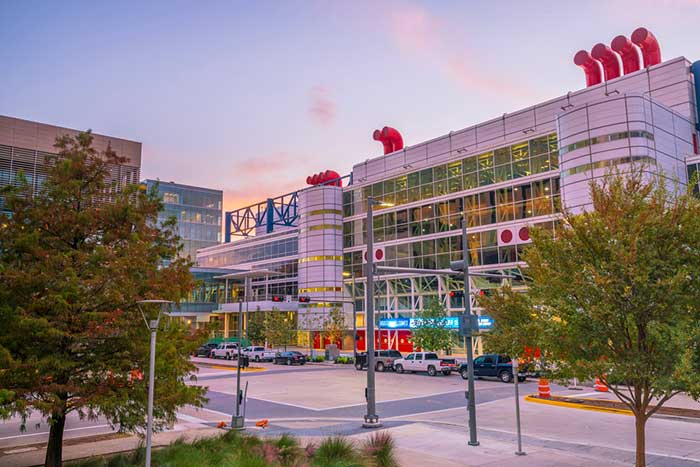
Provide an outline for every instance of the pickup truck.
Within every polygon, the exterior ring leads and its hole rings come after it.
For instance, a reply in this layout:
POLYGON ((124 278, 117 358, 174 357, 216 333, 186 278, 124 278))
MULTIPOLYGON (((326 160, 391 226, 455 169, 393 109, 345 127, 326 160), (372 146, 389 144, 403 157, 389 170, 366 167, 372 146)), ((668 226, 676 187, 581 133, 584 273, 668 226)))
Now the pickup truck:
MULTIPOLYGON (((393 369, 393 365, 396 360, 402 358, 402 354, 396 350, 379 350, 375 352, 375 367, 376 371, 382 372, 388 369, 393 369)), ((367 368, 367 355, 366 351, 361 353, 358 353, 355 359, 355 367, 358 371, 367 368)))
POLYGON ((242 354, 247 356, 250 359, 256 362, 265 361, 273 361, 277 352, 271 350, 267 350, 261 346, 251 346, 243 349, 242 354))
POLYGON ((396 373, 411 372, 426 372, 431 376, 435 376, 440 372, 446 376, 450 375, 452 371, 457 371, 457 366, 455 358, 439 358, 437 354, 432 352, 414 352, 403 358, 395 360, 393 364, 396 373))
MULTIPOLYGON (((485 377, 494 377, 500 379, 503 383, 508 383, 512 382, 514 378, 512 362, 511 358, 507 356, 494 354, 486 354, 478 357, 474 360, 474 375, 476 378, 485 377)), ((518 382, 524 382, 527 376, 532 376, 533 374, 529 372, 529 364, 524 363, 520 363, 518 369, 518 382)), ((459 367, 459 372, 463 379, 468 379, 468 365, 465 363, 459 367)))
POLYGON ((211 358, 224 358, 229 360, 231 359, 238 358, 238 343, 225 342, 220 344, 215 348, 211 352, 211 358))

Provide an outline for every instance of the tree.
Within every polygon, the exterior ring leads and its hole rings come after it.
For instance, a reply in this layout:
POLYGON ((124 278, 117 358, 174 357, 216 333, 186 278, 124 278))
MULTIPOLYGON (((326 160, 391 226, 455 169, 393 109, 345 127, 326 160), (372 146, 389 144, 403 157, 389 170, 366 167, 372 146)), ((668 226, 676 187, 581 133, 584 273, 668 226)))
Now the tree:
POLYGON ((296 324, 293 314, 286 312, 281 312, 274 308, 272 311, 265 313, 264 322, 266 340, 276 346, 284 346, 285 350, 287 345, 293 341, 296 333, 296 324))
POLYGON ((425 351, 450 350, 453 344, 454 338, 454 331, 448 328, 447 312, 445 308, 438 299, 430 299, 425 307, 415 315, 419 324, 416 328, 412 330, 412 335, 410 339, 414 346, 421 348, 425 351))
POLYGON ((343 333, 347 327, 343 310, 339 307, 332 307, 327 315, 324 319, 322 325, 322 336, 332 344, 337 343, 341 338, 342 340, 343 333))
MULTIPOLYGON (((135 304, 140 299, 156 298, 179 301, 193 285, 188 261, 176 258, 178 239, 173 232, 173 220, 157 228, 157 214, 163 207, 155 191, 146 192, 132 185, 119 190, 107 182, 110 165, 124 162, 110 149, 100 155, 92 146, 92 136, 88 131, 73 138, 66 136, 57 139, 58 156, 49 158, 48 176, 35 197, 25 179, 19 187, 3 189, 6 206, 13 214, 0 217, 0 340, 0 381, 3 415, 19 414, 25 419, 30 412, 37 411, 47 417, 50 429, 45 466, 61 466, 63 433, 67 413, 74 412, 89 419, 102 416, 125 431, 136 431, 144 428, 147 403, 149 333, 135 304), (171 259, 169 266, 161 266, 164 259, 171 259)), ((181 325, 171 320, 159 332, 157 355, 154 415, 157 429, 175 421, 175 409, 185 404, 201 405, 205 389, 185 384, 185 378, 195 370, 188 357, 199 342, 199 336, 191 334, 181 325)))
POLYGON ((246 334, 247 332, 247 338, 253 343, 262 343, 265 339, 265 313, 261 311, 259 306, 256 311, 247 315, 249 316, 248 320, 246 334))
POLYGON ((545 352, 553 377, 563 380, 573 377, 584 379, 599 378, 634 413, 636 434, 636 466, 645 466, 645 422, 676 394, 684 391, 697 399, 700 394, 700 321, 698 313, 700 298, 700 202, 690 194, 670 191, 661 179, 645 173, 641 167, 634 167, 629 174, 612 173, 590 187, 594 210, 579 215, 563 212, 563 225, 554 239, 550 232, 535 229, 532 233, 533 241, 524 256, 532 282, 526 295, 507 289, 490 298, 482 296, 481 303, 495 320, 495 329, 485 338, 494 351, 512 351, 513 347, 538 346, 545 352))

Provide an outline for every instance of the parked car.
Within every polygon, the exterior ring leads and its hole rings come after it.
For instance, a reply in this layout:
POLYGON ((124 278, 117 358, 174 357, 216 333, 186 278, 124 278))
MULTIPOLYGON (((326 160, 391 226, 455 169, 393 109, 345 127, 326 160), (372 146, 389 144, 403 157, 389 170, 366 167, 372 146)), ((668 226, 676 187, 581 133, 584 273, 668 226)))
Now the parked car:
POLYGON ((195 356, 198 357, 210 357, 211 353, 212 350, 218 346, 218 344, 216 343, 207 343, 198 347, 196 351, 192 354, 195 356))
POLYGON ((273 360, 273 364, 283 364, 290 365, 297 364, 304 365, 306 362, 306 358, 301 352, 295 351, 289 351, 287 352, 280 352, 276 354, 273 360))
POLYGON ((212 350, 211 354, 211 358, 224 358, 229 360, 238 357, 238 344, 236 343, 225 342, 220 344, 212 350))
POLYGON ((426 372, 431 376, 436 376, 439 372, 448 377, 452 372, 457 370, 457 364, 455 358, 439 358, 437 354, 433 352, 415 352, 408 355, 404 358, 398 359, 393 362, 394 369, 397 373, 410 372, 426 372))
MULTIPOLYGON (((483 377, 492 377, 500 379, 503 383, 509 383, 513 381, 514 377, 511 357, 503 355, 491 354, 485 354, 474 359, 474 376, 478 378, 483 377)), ((525 363, 520 363, 518 369, 518 382, 524 382, 528 376, 534 376, 530 371, 530 365, 525 363)), ((468 379, 468 365, 465 363, 460 366, 459 371, 463 379, 468 379)))
POLYGON ((248 358, 257 362, 264 361, 273 361, 276 355, 276 352, 271 350, 266 350, 265 347, 259 346, 250 346, 243 349, 242 353, 248 357, 248 358))
MULTIPOLYGON (((375 370, 382 372, 394 368, 394 361, 403 358, 402 354, 396 350, 379 350, 374 352, 375 356, 375 370)), ((367 368, 367 352, 357 353, 355 361, 355 367, 358 371, 367 368)))

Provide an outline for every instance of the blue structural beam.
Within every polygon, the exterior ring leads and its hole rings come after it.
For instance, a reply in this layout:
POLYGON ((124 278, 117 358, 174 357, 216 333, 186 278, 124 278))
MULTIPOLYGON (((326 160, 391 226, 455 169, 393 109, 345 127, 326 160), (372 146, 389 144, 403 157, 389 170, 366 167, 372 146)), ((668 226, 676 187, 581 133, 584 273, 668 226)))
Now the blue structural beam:
MULTIPOLYGON (((277 197, 268 199, 249 206, 225 213, 225 242, 230 242, 232 237, 248 237, 252 233, 264 226, 266 234, 274 231, 275 226, 296 227, 298 220, 298 210, 297 206, 298 190, 277 197)), ((325 181, 323 185, 334 183, 345 180, 350 186, 352 182, 352 173, 337 179, 325 181)))

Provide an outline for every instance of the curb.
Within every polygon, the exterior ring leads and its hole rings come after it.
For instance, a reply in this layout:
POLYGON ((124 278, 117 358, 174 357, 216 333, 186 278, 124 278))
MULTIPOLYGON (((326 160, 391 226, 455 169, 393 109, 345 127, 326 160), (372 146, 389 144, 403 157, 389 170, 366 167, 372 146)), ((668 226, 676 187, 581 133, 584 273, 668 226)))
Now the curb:
POLYGON ((549 405, 571 408, 582 410, 595 411, 599 412, 617 414, 622 415, 633 416, 632 411, 623 409, 608 408, 590 405, 583 403, 578 403, 541 399, 533 395, 529 395, 524 398, 526 402, 531 402, 549 405))

